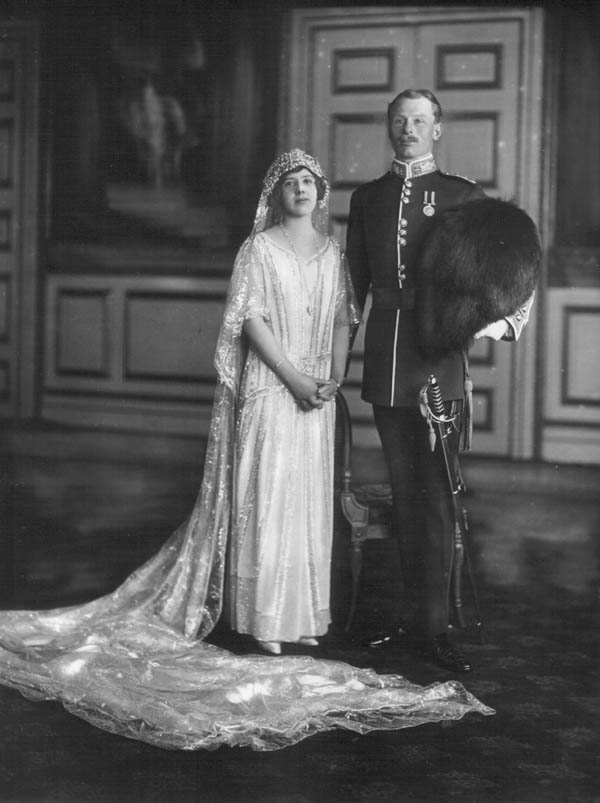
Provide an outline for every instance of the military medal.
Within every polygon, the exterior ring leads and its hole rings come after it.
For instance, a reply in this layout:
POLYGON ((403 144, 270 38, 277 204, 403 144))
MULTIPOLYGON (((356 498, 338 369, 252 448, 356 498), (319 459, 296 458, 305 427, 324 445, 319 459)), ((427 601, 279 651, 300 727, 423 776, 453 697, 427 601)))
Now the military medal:
POLYGON ((426 190, 424 193, 423 206, 423 212, 426 216, 430 217, 435 214, 435 191, 428 192, 426 190))

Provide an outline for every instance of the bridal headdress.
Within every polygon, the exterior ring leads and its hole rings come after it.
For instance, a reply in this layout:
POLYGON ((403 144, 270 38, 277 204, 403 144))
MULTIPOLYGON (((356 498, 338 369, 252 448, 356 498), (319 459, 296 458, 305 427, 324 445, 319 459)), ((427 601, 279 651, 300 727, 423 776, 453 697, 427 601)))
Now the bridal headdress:
POLYGON ((324 233, 327 233, 328 221, 328 210, 330 187, 325 175, 317 159, 299 148, 295 148, 278 156, 269 168, 263 181, 261 194, 256 212, 252 234, 256 234, 269 228, 277 222, 275 217, 276 211, 272 203, 273 192, 278 183, 286 174, 304 167, 311 171, 320 181, 324 189, 323 196, 319 201, 314 214, 314 226, 324 233))

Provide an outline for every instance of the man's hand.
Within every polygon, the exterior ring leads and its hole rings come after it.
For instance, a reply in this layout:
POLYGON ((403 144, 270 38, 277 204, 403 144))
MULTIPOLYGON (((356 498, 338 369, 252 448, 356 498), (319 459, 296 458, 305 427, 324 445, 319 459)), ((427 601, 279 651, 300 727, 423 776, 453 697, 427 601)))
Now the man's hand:
POLYGON ((334 399, 339 387, 338 383, 331 377, 328 381, 318 381, 319 388, 318 389, 318 396, 325 402, 331 401, 334 399))
POLYGON ((510 329, 510 325, 508 324, 507 320, 503 318, 490 324, 475 334, 474 339, 476 340, 487 337, 497 341, 501 340, 507 334, 510 329))

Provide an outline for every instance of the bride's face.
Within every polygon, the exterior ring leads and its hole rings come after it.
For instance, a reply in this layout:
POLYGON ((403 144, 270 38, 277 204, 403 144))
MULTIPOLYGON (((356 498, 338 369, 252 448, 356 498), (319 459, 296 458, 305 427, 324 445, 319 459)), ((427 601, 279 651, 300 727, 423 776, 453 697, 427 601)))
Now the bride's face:
POLYGON ((315 177, 311 171, 305 168, 301 168, 286 174, 283 178, 280 185, 281 197, 281 204, 284 214, 295 217, 303 217, 307 215, 311 215, 316 205, 318 197, 318 190, 315 177))

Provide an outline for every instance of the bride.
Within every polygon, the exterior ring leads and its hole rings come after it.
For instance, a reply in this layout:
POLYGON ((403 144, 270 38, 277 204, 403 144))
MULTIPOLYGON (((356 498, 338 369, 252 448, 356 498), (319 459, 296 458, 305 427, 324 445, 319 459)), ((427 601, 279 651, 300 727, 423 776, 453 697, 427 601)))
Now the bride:
POLYGON ((224 744, 271 750, 291 745, 319 731, 342 728, 364 733, 374 729, 396 729, 432 721, 460 718, 469 712, 494 713, 454 681, 422 688, 396 675, 381 675, 340 662, 282 655, 288 642, 314 645, 330 624, 329 597, 333 491, 334 398, 344 376, 349 328, 358 322, 340 244, 327 235, 328 184, 317 160, 297 148, 278 157, 265 176, 252 234, 238 250, 215 355, 218 377, 201 488, 190 517, 170 537, 160 551, 112 593, 83 605, 45 611, 6 611, 0 613, 0 682, 33 699, 55 699, 76 715, 105 730, 171 749, 214 749, 224 744), (205 642, 224 608, 231 627, 255 638, 258 654, 240 656, 205 642))

